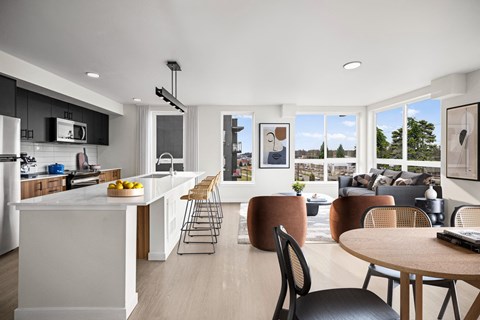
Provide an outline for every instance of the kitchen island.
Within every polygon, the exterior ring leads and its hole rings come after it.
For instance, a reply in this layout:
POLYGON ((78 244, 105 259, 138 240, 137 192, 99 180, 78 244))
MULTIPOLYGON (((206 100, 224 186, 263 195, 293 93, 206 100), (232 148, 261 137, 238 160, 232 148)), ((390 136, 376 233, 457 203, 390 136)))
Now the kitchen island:
POLYGON ((13 203, 20 212, 19 287, 18 307, 15 311, 15 320, 32 319, 127 319, 137 303, 138 297, 136 290, 136 254, 137 206, 150 206, 150 246, 148 256, 149 260, 165 260, 174 247, 179 237, 185 203, 179 198, 194 186, 196 178, 203 174, 198 172, 180 172, 172 176, 167 173, 158 172, 153 174, 127 178, 123 180, 142 182, 145 195, 136 197, 107 197, 107 183, 55 194, 23 200, 17 203, 13 203))

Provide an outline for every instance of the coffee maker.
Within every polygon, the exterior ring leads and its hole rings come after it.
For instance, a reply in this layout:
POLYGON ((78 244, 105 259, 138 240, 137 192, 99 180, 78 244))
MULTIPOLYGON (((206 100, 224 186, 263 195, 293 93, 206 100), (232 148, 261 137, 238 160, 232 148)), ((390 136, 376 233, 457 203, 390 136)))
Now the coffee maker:
POLYGON ((21 177, 24 178, 35 177, 36 175, 36 169, 37 165, 36 160, 34 157, 28 156, 26 152, 22 152, 21 151, 20 156, 21 161, 20 166, 21 177))

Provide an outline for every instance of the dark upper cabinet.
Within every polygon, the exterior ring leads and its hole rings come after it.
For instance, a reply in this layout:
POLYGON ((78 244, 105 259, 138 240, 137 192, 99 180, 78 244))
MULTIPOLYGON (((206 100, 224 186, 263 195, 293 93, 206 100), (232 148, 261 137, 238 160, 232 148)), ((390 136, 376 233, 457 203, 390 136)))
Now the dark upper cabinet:
POLYGON ((108 145, 109 143, 109 117, 108 115, 91 110, 87 109, 83 109, 83 120, 87 125, 87 144, 108 145))
POLYGON ((60 118, 67 119, 74 121, 81 122, 83 121, 83 108, 57 99, 52 99, 52 117, 56 118, 60 118))
POLYGON ((15 117, 16 91, 16 80, 2 76, 0 76, 0 115, 10 116, 11 117, 15 117))
POLYGON ((17 87, 16 112, 16 117, 21 118, 21 139, 33 142, 49 142, 49 120, 51 116, 51 98, 46 96, 23 89, 17 87))
POLYGON ((28 126, 28 91, 24 89, 20 88, 17 88, 16 97, 16 117, 21 119, 21 139, 23 140, 27 140, 28 126))
POLYGON ((71 120, 79 122, 83 122, 83 110, 85 110, 85 109, 79 106, 71 104, 69 104, 69 108, 70 118, 71 120))
POLYGON ((28 128, 27 139, 34 142, 45 142, 49 141, 49 123, 51 116, 51 98, 34 92, 28 91, 28 128))

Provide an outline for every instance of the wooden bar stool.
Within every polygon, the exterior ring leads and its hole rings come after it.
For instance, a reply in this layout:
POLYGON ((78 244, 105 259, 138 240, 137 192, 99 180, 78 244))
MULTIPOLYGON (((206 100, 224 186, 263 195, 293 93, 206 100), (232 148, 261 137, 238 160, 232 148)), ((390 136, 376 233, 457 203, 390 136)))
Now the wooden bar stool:
POLYGON ((177 251, 178 255, 187 254, 211 254, 215 253, 215 243, 217 243, 217 237, 219 234, 215 214, 210 204, 213 182, 207 185, 206 183, 202 184, 201 183, 190 189, 188 194, 181 197, 182 200, 187 200, 187 204, 182 225, 177 251), (180 250, 183 241, 184 244, 211 244, 211 250, 190 252, 180 250), (195 237, 209 237, 210 241, 203 241, 191 240, 195 237))

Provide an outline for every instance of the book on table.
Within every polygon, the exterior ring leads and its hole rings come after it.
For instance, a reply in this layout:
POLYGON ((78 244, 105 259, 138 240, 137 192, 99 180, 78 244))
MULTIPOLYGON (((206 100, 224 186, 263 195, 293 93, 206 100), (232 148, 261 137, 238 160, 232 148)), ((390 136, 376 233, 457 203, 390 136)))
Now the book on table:
POLYGON ((469 242, 475 244, 480 245, 480 231, 464 229, 445 229, 444 232, 445 233, 452 236, 469 242))
POLYGON ((451 235, 449 233, 443 232, 437 232, 437 238, 439 239, 470 250, 476 252, 476 253, 480 253, 480 244, 476 244, 451 235))

